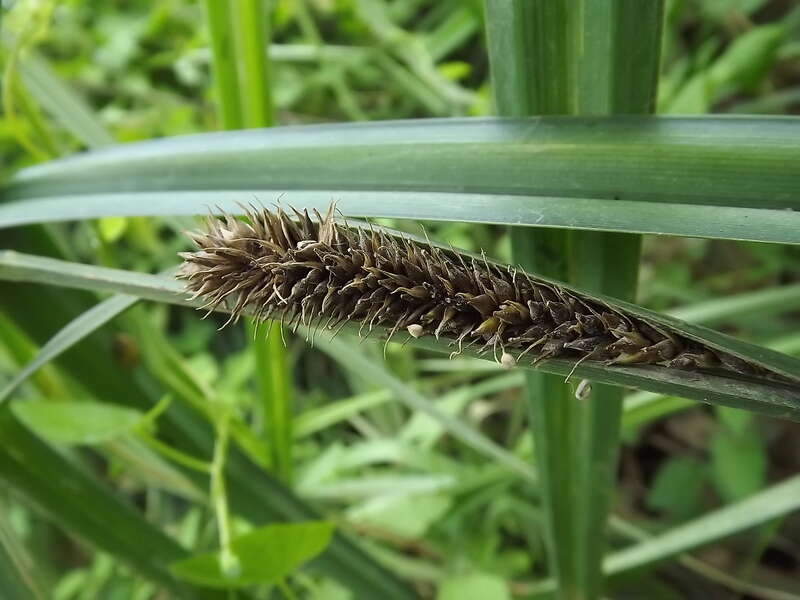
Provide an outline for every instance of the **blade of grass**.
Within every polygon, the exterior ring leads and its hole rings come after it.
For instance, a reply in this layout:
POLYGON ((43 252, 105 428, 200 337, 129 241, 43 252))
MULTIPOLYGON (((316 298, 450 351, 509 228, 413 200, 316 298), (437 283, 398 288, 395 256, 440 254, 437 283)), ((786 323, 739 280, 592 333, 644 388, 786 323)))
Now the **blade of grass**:
POLYGON ((2 506, 4 512, 0 516, 0 587, 6 597, 21 600, 45 600, 47 593, 44 574, 37 569, 33 560, 24 543, 16 533, 7 517, 6 506, 2 506))
POLYGON ((9 123, 11 132, 22 146, 34 157, 39 160, 45 160, 59 155, 57 142, 47 126, 37 106, 22 83, 19 71, 20 58, 32 44, 37 26, 41 26, 49 20, 49 13, 53 7, 46 7, 38 14, 34 14, 19 38, 8 36, 9 47, 4 54, 2 104, 5 117, 9 123), (25 118, 20 118, 18 111, 25 118))
MULTIPOLYGON (((770 588, 762 584, 743 579, 741 576, 733 576, 707 562, 688 554, 681 554, 675 558, 681 565, 701 576, 741 594, 749 594, 756 598, 760 598, 764 600, 798 600, 800 596, 779 590, 770 588)), ((612 518, 611 524, 618 534, 638 542, 644 541, 652 537, 648 532, 635 525, 612 518)))
MULTIPOLYGON (((652 112, 658 73, 662 2, 637 3, 486 1, 489 48, 494 97, 500 115, 561 114, 590 115, 652 112)), ((558 583, 558 598, 597 598, 602 592, 601 562, 605 549, 605 532, 615 470, 623 392, 618 388, 596 385, 589 403, 572 397, 569 388, 555 377, 532 374, 528 375, 527 393, 543 490, 546 538, 551 568, 558 583)), ((511 230, 513 253, 523 266, 556 278, 573 281, 585 289, 631 300, 636 290, 640 242, 637 236, 592 232, 559 233, 515 230, 511 230)))
POLYGON ((339 207, 345 214, 562 227, 614 231, 653 232, 721 238, 800 243, 800 212, 779 209, 800 207, 795 191, 800 185, 800 118, 663 118, 620 116, 575 118, 547 117, 518 120, 480 119, 432 120, 272 128, 268 130, 209 133, 123 145, 22 170, 1 191, 0 226, 110 215, 201 214, 218 204, 237 213, 236 203, 257 198, 266 203, 287 191, 285 203, 325 209, 332 198, 342 198, 339 207))
POLYGON ((757 493, 743 500, 723 507, 671 529, 664 533, 609 555, 604 564, 604 570, 609 573, 618 573, 652 564, 753 527, 800 509, 800 476, 794 476, 757 493))
POLYGON ((632 435, 639 430, 642 426, 662 418, 670 414, 697 406, 693 401, 684 398, 665 396, 648 392, 638 392, 625 398, 621 427, 626 435, 632 435))
MULTIPOLYGON (((309 435, 342 421, 370 408, 394 401, 394 396, 389 389, 383 388, 378 390, 364 393, 326 405, 306 411, 298 416, 295 421, 294 437, 301 437, 309 435)), ((492 378, 488 378, 478 383, 474 383, 453 389, 441 398, 440 403, 445 403, 450 398, 458 400, 460 405, 466 404, 469 400, 502 390, 517 387, 523 382, 523 373, 508 373, 492 378)), ((414 423, 413 416, 404 429, 412 427, 414 423)))
MULTIPOLYGON (((563 7, 558 3, 529 3, 486 0, 486 25, 493 96, 497 112, 505 116, 564 113, 569 84, 567 69, 548 69, 548 65, 566 65, 566 30, 563 26, 563 7)), ((572 425, 577 417, 569 389, 559 377, 539 372, 526 373, 525 393, 541 488, 544 517, 542 524, 549 570, 558 582, 559 597, 570 598, 580 593, 578 550, 580 543, 573 494, 574 487, 562 473, 578 465, 578 442, 572 425)), ((515 228, 510 231, 513 258, 525 269, 566 281, 569 277, 568 266, 569 232, 555 230, 527 231, 515 228)))
POLYGON ((24 83, 30 93, 36 100, 58 123, 89 148, 98 148, 114 144, 115 140, 98 120, 82 98, 59 78, 42 58, 35 54, 30 54, 20 61, 20 72, 24 83))
MULTIPOLYGON (((0 313, 0 342, 15 364, 24 365, 35 359, 38 347, 15 322, 10 319, 4 314, 0 313)), ((61 376, 51 364, 32 373, 33 382, 42 397, 66 397, 70 394, 66 385, 61 376)))
POLYGON ((360 394, 346 399, 305 411, 297 416, 294 422, 293 433, 296 439, 310 435, 347 419, 363 411, 392 401, 394 395, 388 390, 380 389, 360 394))
MULTIPOLYGON (((291 481, 292 471, 292 414, 291 381, 282 340, 277 329, 265 336, 258 336, 255 325, 248 320, 246 329, 250 349, 255 355, 257 363, 256 380, 263 426, 264 440, 269 449, 271 468, 276 477, 285 482, 291 481)), ((236 56, 217 55, 218 47, 213 50, 215 65, 236 70, 237 57, 241 65, 238 85, 241 92, 241 127, 266 127, 273 124, 273 110, 267 58, 267 16, 264 9, 264 0, 242 0, 230 5, 233 15, 228 36, 238 41, 236 56)), ((222 97, 222 113, 233 111, 225 103, 239 101, 232 95, 222 97)))
POLYGON ((241 202, 257 201, 266 205, 278 200, 299 209, 316 209, 324 213, 333 197, 344 215, 456 222, 562 228, 577 230, 611 231, 792 244, 800 244, 800 232, 793 213, 783 210, 699 206, 682 204, 617 201, 598 199, 487 194, 393 191, 356 191, 333 189, 283 191, 281 187, 274 189, 256 188, 239 190, 116 192, 50 196, 44 198, 0 203, 0 229, 29 224, 88 219, 110 216, 166 216, 207 214, 209 209, 218 207, 232 214, 241 213, 241 202))
MULTIPOLYGON (((574 376, 599 382, 646 390, 666 395, 680 396, 708 403, 726 405, 784 418, 800 420, 800 390, 769 381, 749 381, 703 373, 691 372, 652 366, 612 366, 586 361, 573 370, 574 376)), ((59 286, 122 293, 160 302, 198 307, 199 301, 189 302, 181 283, 174 279, 159 276, 67 262, 54 259, 25 255, 11 251, 0 252, 0 280, 36 282, 59 286)), ((797 371, 800 362, 796 359, 755 346, 698 326, 670 320, 671 324, 682 334, 694 336, 724 348, 733 349, 741 356, 775 370, 797 371)), ((574 361, 550 359, 537 364, 540 370, 565 376, 574 369, 574 361)), ((446 342, 425 337, 408 341, 412 345, 437 351, 450 353, 451 349, 446 342)), ((626 303, 606 298, 606 302, 653 317, 664 317, 626 303)), ((348 331, 357 332, 357 326, 351 326, 348 331)), ((81 368, 78 362, 74 369, 81 368)))
POLYGON ((432 59, 436 62, 440 61, 467 41, 480 27, 479 7, 473 5, 466 4, 461 6, 455 5, 451 6, 444 20, 432 31, 425 37, 424 42, 432 59))
POLYGON ((800 284, 795 284, 738 294, 725 298, 717 298, 676 309, 670 310, 669 314, 676 318, 690 322, 708 324, 713 324, 728 320, 735 317, 756 314, 763 317, 777 313, 792 310, 800 307, 800 284))
MULTIPOLYGON (((800 476, 794 476, 771 486, 741 501, 727 505, 655 536, 643 536, 638 528, 625 524, 617 525, 617 529, 629 531, 636 537, 641 537, 642 541, 607 556, 603 565, 605 575, 614 575, 649 566, 757 526, 800 509, 800 476)), ((550 579, 537 584, 530 597, 550 597, 556 589, 556 580, 550 579)), ((681 561, 695 569, 699 561, 690 556, 684 556, 681 561)))
POLYGON ((0 404, 4 401, 15 389, 42 366, 73 346, 80 340, 131 306, 139 299, 134 296, 118 295, 98 304, 69 323, 43 345, 33 360, 24 367, 0 393, 0 404))

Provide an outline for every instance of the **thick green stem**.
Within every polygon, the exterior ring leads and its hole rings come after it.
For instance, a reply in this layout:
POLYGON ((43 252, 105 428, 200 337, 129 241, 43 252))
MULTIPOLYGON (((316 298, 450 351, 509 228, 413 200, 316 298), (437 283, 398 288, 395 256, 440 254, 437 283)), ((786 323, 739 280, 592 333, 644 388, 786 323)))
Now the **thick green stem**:
POLYGON ((292 481, 292 447, 293 439, 292 388, 289 368, 286 362, 286 352, 278 324, 271 327, 267 325, 257 328, 253 320, 248 320, 247 334, 250 340, 250 346, 255 355, 257 364, 256 379, 262 424, 262 431, 269 449, 271 468, 276 477, 286 482, 292 481), (268 330, 265 336, 264 329, 268 330))
POLYGON ((224 470, 227 453, 229 434, 229 418, 228 407, 224 407, 217 419, 215 430, 216 436, 213 457, 210 467, 210 494, 213 508, 215 512, 220 542, 220 567, 223 573, 234 578, 239 574, 239 560, 233 551, 231 546, 232 538, 231 534, 230 515, 225 485, 224 470))
POLYGON ((267 57, 269 42, 268 20, 265 8, 265 0, 238 0, 234 4, 237 38, 241 60, 241 80, 243 127, 266 127, 274 125, 274 113, 272 98, 272 88, 270 84, 270 66, 267 57))
POLYGON ((243 125, 242 112, 240 102, 240 93, 238 81, 235 42, 231 19, 231 10, 232 6, 228 1, 212 0, 205 0, 204 4, 212 51, 212 69, 221 125, 223 129, 240 129, 243 125))
MULTIPOLYGON (((487 32, 495 100, 498 114, 509 116, 544 114, 591 115, 652 112, 656 87, 663 3, 631 0, 486 0, 487 32)), ((527 376, 527 392, 543 493, 548 551, 560 598, 598 598, 601 593, 605 530, 612 494, 618 444, 622 390, 597 384, 587 400, 577 400, 560 379, 535 373, 527 376)), ((514 259, 533 271, 625 299, 634 299, 641 239, 635 235, 515 229, 511 231, 514 259)))
MULTIPOLYGON (((268 38, 268 21, 264 0, 238 0, 232 3, 207 0, 206 7, 212 44, 212 54, 221 121, 225 129, 267 127, 274 124, 269 64, 267 58, 268 38)), ((291 389, 285 350, 277 329, 267 337, 254 335, 255 325, 249 322, 248 329, 251 349, 257 360, 257 382, 258 406, 263 424, 263 431, 270 454, 270 465, 274 474, 283 481, 290 481, 292 468, 291 451, 292 435, 291 431, 292 411, 291 389)))

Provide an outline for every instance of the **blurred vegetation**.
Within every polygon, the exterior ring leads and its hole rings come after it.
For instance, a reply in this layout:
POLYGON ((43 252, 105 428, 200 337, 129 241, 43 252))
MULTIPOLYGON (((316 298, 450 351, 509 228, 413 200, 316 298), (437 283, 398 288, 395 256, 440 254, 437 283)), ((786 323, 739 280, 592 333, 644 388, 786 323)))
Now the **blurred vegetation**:
MULTIPOLYGON (((428 597, 491 600, 532 595, 547 572, 535 497, 529 482, 480 454, 440 422, 409 408, 392 388, 339 366, 330 355, 287 334, 287 357, 293 393, 292 433, 283 450, 291 456, 291 489, 357 539, 369 555, 428 597)), ((37 162, 102 145, 220 129, 211 80, 209 40, 202 4, 189 1, 6 1, 2 3, 3 94, 0 121, 0 178, 37 162), (66 83, 103 126, 89 139, 76 135, 74 125, 39 90, 52 77, 66 83)), ((491 110, 481 2, 457 0, 275 0, 270 3, 270 64, 277 125, 489 114, 491 110)), ((800 469, 799 424, 638 393, 627 401, 615 513, 650 533, 660 532, 763 490, 800 469)), ((726 113, 800 114, 800 8, 790 0, 677 0, 668 2, 658 112, 679 114, 726 113)), ((187 309, 149 304, 134 307, 105 326, 108 355, 118 370, 94 376, 141 380, 161 399, 198 404, 258 465, 270 468, 270 440, 265 441, 265 403, 260 402, 258 349, 241 325, 216 332, 224 318, 201 319, 187 309)), ((800 290, 778 302, 714 316, 717 299, 800 282, 800 251, 797 247, 649 236, 645 240, 638 302, 664 312, 708 301, 706 323, 758 343, 800 354, 800 290)), ((176 469, 155 424, 141 426, 139 413, 106 415, 105 436, 52 414, 53 428, 43 430, 35 409, 23 410, 67 462, 80 465, 124 497, 152 523, 197 554, 217 548, 217 523, 207 490, 176 469)), ((695 558, 617 575, 609 593, 614 597, 726 597, 800 598, 800 518, 789 515, 696 552, 695 558)), ((59 599, 167 597, 168 593, 77 535, 44 518, 10 487, 0 487, 0 547, 29 579, 20 594, 59 599)), ((520 459, 532 461, 532 444, 519 391, 523 376, 464 360, 448 362, 417 350, 389 345, 386 376, 425 397, 446 415, 457 416, 520 459)), ((71 260, 155 273, 174 265, 191 218, 109 218, 46 226, 47 239, 71 260)), ((54 364, 43 368, 17 392, 19 399, 106 400, 68 369, 54 364)), ((431 223, 425 229, 434 238, 509 261, 509 241, 503 227, 431 223)), ((249 588, 251 597, 355 598, 334 577, 303 569, 285 583, 249 588)), ((13 314, 0 314, 0 390, 34 354, 39 343, 26 333, 13 314)), ((40 236, 29 231, 7 234, 0 246, 22 249, 40 236)), ((254 530, 250 519, 235 513, 230 527, 238 536, 254 530)), ((40 288, 37 308, 43 312, 59 290, 40 288)), ((343 351, 361 352, 381 364, 381 348, 365 345, 343 351)), ((611 545, 621 548, 629 538, 617 527, 611 545)), ((419 233, 416 222, 392 222, 393 226, 419 233)), ((65 324, 47 321, 50 336, 65 324)))

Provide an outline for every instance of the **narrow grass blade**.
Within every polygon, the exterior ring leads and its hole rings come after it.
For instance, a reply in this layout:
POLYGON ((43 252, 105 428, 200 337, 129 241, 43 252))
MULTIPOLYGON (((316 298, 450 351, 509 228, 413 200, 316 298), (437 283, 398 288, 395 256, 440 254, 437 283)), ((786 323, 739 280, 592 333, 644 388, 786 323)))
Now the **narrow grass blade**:
MULTIPOLYGON (((646 536, 635 526, 619 523, 616 528, 633 537, 642 538, 639 542, 607 556, 603 565, 605 575, 614 575, 654 565, 685 552, 693 550, 755 527, 764 523, 800 510, 800 476, 794 476, 771 486, 741 501, 727 505, 654 536, 646 536)), ((551 579, 538 583, 531 597, 550 597, 556 588, 556 582, 551 579)), ((680 562, 695 567, 699 561, 690 556, 683 556, 680 562)))
POLYGON ((355 396, 306 411, 298 415, 294 421, 293 433, 296 439, 310 435, 347 419, 363 411, 392 401, 394 395, 388 390, 380 389, 355 396))
POLYGON ((642 426, 679 411, 696 406, 694 402, 684 398, 665 396, 648 392, 639 392, 628 397, 624 401, 621 427, 624 432, 629 435, 639 430, 642 426))
POLYGON ((45 600, 47 593, 45 582, 47 577, 37 569, 34 561, 23 542, 16 533, 7 517, 8 513, 3 505, 3 513, 0 517, 0 587, 6 597, 16 600, 45 600))
MULTIPOLYGON (((578 80, 571 90, 576 114, 651 114, 656 104, 664 1, 660 0, 643 3, 632 0, 624 0, 615 3, 580 2, 579 6, 570 8, 573 28, 570 44, 578 80)), ((580 486, 572 508, 577 511, 579 541, 576 562, 583 598, 600 597, 604 588, 602 563, 606 550, 607 521, 615 490, 619 439, 624 389, 601 385, 593 388, 589 403, 576 398, 569 401, 578 403, 578 419, 573 425, 579 436, 580 486)), ((616 233, 578 231, 571 235, 571 282, 590 291, 634 301, 636 295, 641 245, 641 236, 616 233)), ((570 11, 569 2, 562 4, 570 11)))
POLYGON ((45 364, 52 360, 73 346, 87 335, 94 331, 134 304, 139 299, 134 296, 118 295, 98 304, 69 323, 42 346, 35 358, 20 371, 4 389, 0 390, 0 404, 4 401, 11 393, 29 377, 45 364))
POLYGON ((21 169, 6 185, 5 200, 116 192, 265 190, 290 193, 294 190, 395 191, 452 192, 595 199, 613 207, 613 200, 777 209, 800 208, 792 193, 800 178, 791 167, 800 163, 800 117, 654 117, 644 116, 433 119, 277 127, 268 129, 204 133, 125 144, 21 169))
MULTIPOLYGON (((578 418, 578 405, 562 377, 540 372, 527 372, 524 394, 528 407, 530 430, 533 435, 537 469, 541 482, 541 492, 544 517, 542 525, 548 560, 548 568, 565 591, 581 585, 577 571, 579 560, 577 555, 580 535, 576 528, 577 510, 574 494, 579 486, 566 475, 576 476, 580 472, 578 431, 574 425, 578 418)), ((567 264, 568 238, 566 233, 554 230, 527 232, 517 228, 511 230, 512 254, 525 268, 532 269, 550 276, 566 280, 568 276, 567 264)))
POLYGON ((645 566, 674 556, 679 553, 694 549, 800 509, 800 476, 795 476, 771 486, 739 502, 725 506, 686 523, 673 528, 666 532, 608 556, 604 564, 604 571, 611 574, 645 566))
POLYGON ((694 323, 713 324, 737 317, 758 314, 760 318, 780 312, 788 311, 800 307, 800 284, 794 284, 739 294, 725 298, 719 298, 668 311, 670 315, 681 320, 694 323))
MULTIPOLYGON (((0 343, 12 358, 15 364, 23 366, 34 359, 39 348, 19 326, 5 314, 0 313, 0 343)), ((56 372, 55 366, 45 365, 32 374, 33 384, 41 395, 48 398, 69 397, 68 387, 61 374, 56 372)))
MULTIPOLYGON (((394 400, 394 396, 391 390, 385 388, 368 392, 309 410, 301 414, 295 419, 294 434, 297 438, 310 435, 347 419, 365 410, 388 403, 394 400)), ((520 386, 524 380, 522 373, 511 373, 454 389, 441 398, 442 403, 446 402, 448 398, 457 398, 460 404, 464 404, 470 400, 486 394, 494 393, 498 391, 520 386)), ((414 416, 403 431, 406 431, 415 425, 414 416)), ((480 365, 486 363, 475 361, 480 365)))
POLYGON ((41 106, 56 119, 58 123, 89 148, 97 148, 113 145, 115 141, 84 100, 55 74, 44 60, 35 54, 30 54, 21 61, 20 66, 22 80, 30 93, 41 106))

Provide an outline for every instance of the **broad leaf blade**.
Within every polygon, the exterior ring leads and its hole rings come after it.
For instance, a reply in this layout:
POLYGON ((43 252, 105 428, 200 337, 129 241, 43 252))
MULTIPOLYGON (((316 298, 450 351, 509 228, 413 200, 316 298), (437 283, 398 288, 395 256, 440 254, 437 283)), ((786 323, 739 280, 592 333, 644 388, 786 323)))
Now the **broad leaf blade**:
POLYGON ((443 582, 437 596, 437 600, 510 600, 511 596, 506 583, 503 579, 495 575, 480 573, 469 574, 450 577, 443 582))
POLYGON ((330 542, 334 527, 331 522, 311 522, 271 525, 257 529, 234 540, 230 547, 238 561, 238 574, 229 577, 222 571, 219 553, 214 552, 197 555, 172 564, 169 569, 180 578, 202 586, 226 589, 231 589, 259 584, 271 584, 279 582, 322 551, 330 542))
POLYGON ((51 442, 81 445, 93 445, 109 441, 133 431, 143 418, 143 413, 130 408, 95 402, 24 401, 13 403, 10 408, 16 417, 39 436, 51 442))
POLYGON ((237 203, 258 199, 266 204, 285 192, 287 204, 324 209, 334 196, 344 214, 614 231, 666 233, 706 237, 800 243, 800 213, 782 210, 800 206, 795 193, 800 184, 800 118, 662 118, 640 117, 582 118, 544 117, 525 119, 451 119, 291 127, 201 134, 124 145, 40 165, 19 172, 1 192, 6 205, 0 207, 0 226, 114 215, 203 214, 212 206, 238 211, 237 203))

